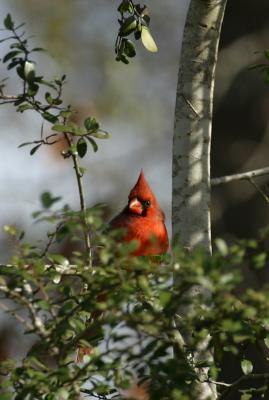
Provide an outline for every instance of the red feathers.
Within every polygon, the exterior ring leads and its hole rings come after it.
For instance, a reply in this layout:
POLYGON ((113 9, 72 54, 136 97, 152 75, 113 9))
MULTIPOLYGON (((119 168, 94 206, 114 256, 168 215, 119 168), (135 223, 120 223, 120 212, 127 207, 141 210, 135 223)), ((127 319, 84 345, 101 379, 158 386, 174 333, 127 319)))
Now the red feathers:
POLYGON ((137 182, 129 194, 129 200, 128 204, 119 215, 114 218, 110 224, 112 228, 126 228, 126 233, 124 240, 129 242, 133 240, 138 241, 138 248, 133 254, 137 256, 146 255, 156 255, 166 253, 169 246, 169 242, 165 222, 165 216, 158 203, 144 176, 143 170, 142 169, 137 182))
MULTIPOLYGON (((145 178, 142 170, 136 184, 129 194, 129 199, 128 204, 121 213, 112 220, 110 224, 111 228, 125 228, 126 232, 124 240, 129 242, 135 240, 138 242, 138 248, 132 253, 136 256, 149 255, 157 255, 166 253, 169 246, 169 242, 166 227, 164 222, 165 217, 158 203, 145 178)), ((126 392, 126 398, 135 397, 136 399, 147 400, 148 396, 147 385, 134 385, 131 390, 126 392)), ((77 361, 82 361, 84 356, 93 352, 92 348, 81 348, 78 350, 77 361)), ((105 298, 106 294, 102 293, 97 297, 101 300, 105 298)), ((89 327, 88 336, 92 335, 89 327)))

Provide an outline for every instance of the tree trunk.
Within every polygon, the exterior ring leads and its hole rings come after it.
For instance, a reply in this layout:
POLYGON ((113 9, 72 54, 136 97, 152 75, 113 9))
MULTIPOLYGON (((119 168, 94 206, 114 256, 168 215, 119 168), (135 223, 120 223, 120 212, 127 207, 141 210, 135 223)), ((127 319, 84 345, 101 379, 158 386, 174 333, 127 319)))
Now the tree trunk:
MULTIPOLYGON (((227 0, 191 0, 185 24, 181 53, 176 100, 174 136, 173 141, 173 183, 172 206, 172 224, 173 236, 179 235, 180 244, 190 250, 196 247, 203 247, 211 254, 210 184, 210 155, 214 88, 214 82, 220 34, 225 7, 227 0)), ((197 384, 195 398, 200 400, 217 398, 216 387, 207 383, 197 384)), ((204 342, 202 347, 195 355, 196 360, 209 360, 213 357, 207 350, 208 338, 204 342)), ((201 382, 207 378, 207 368, 198 372, 201 382)), ((188 293, 191 306, 191 298, 196 295, 200 288, 195 288, 188 293)), ((184 339, 188 342, 188 334, 184 339)), ((186 309, 178 312, 187 312, 186 309)))
POLYGON ((214 83, 220 33, 225 7, 227 0, 191 0, 186 20, 182 45, 178 79, 175 115, 175 123, 173 143, 173 189, 172 212, 173 236, 179 233, 180 243, 185 247, 191 249, 198 246, 202 246, 211 252, 210 190, 210 154, 214 83))

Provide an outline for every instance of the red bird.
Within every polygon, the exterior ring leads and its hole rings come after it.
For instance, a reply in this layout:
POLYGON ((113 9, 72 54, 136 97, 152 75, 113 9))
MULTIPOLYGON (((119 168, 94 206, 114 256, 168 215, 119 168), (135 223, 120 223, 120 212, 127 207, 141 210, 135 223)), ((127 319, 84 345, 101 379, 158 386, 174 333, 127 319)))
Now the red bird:
MULTIPOLYGON (((113 219, 110 224, 111 228, 126 228, 126 233, 123 239, 129 242, 135 240, 138 242, 138 247, 132 254, 136 256, 158 255, 166 253, 169 246, 169 242, 165 222, 165 216, 158 203, 144 176, 142 169, 138 180, 128 196, 129 200, 127 205, 120 214, 113 219)), ((147 392, 144 386, 138 386, 134 385, 131 398, 136 390, 146 397, 142 397, 137 395, 136 399, 148 399, 147 392)), ((84 356, 93 352, 92 348, 79 348, 77 356, 77 361, 82 361, 84 356)), ((100 294, 99 297, 101 299, 105 298, 106 294, 100 294)), ((89 337, 91 331, 89 327, 89 337)))
POLYGON ((128 205, 124 208, 122 212, 111 221, 110 226, 113 228, 126 228, 126 234, 123 239, 128 242, 135 240, 138 242, 138 247, 133 254, 137 256, 157 255, 166 253, 169 246, 169 242, 165 222, 165 216, 159 205, 155 196, 145 178, 143 171, 142 169, 138 179, 138 180, 128 196, 128 205))

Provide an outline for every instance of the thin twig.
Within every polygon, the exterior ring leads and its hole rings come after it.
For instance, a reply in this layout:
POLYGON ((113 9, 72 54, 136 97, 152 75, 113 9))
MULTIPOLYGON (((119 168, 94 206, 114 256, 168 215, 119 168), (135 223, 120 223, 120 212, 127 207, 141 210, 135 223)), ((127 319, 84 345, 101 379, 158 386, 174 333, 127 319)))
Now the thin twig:
POLYGON ((263 380, 268 382, 269 380, 269 373, 260 373, 255 374, 250 374, 244 375, 242 376, 228 387, 223 393, 219 395, 218 400, 223 400, 227 398, 231 393, 240 388, 241 384, 246 381, 247 381, 248 385, 250 385, 256 382, 263 380))
MULTIPOLYGON (((92 264, 92 256, 91 251, 90 234, 87 222, 86 209, 85 201, 85 197, 83 185, 82 176, 79 165, 78 160, 77 154, 71 151, 71 155, 73 162, 76 176, 79 192, 80 203, 80 207, 82 214, 82 222, 83 226, 84 238, 86 250, 86 260, 89 266, 93 265, 92 264)), ((64 133, 64 136, 70 148, 71 148, 72 144, 73 144, 72 141, 69 136, 68 133, 64 133)))
POLYGON ((269 167, 265 167, 265 168, 258 169, 242 173, 234 174, 211 179, 211 185, 212 187, 240 180, 248 180, 252 178, 269 174, 269 167))
POLYGON ((28 310, 34 327, 39 334, 43 339, 47 339, 48 333, 40 317, 38 316, 34 306, 23 294, 11 289, 4 285, 0 285, 0 290, 4 293, 8 294, 9 298, 13 299, 25 306, 28 310))
POLYGON ((259 187, 253 179, 254 178, 248 178, 249 181, 260 194, 265 202, 268 204, 269 204, 269 199, 265 192, 259 187))
POLYGON ((14 101, 18 100, 18 96, 8 95, 0 95, 0 100, 12 100, 14 101))
POLYGON ((1 302, 0 303, 0 308, 4 311, 11 315, 18 321, 24 325, 25 325, 27 329, 32 330, 33 327, 32 326, 29 322, 14 310, 10 309, 7 305, 1 302))
POLYGON ((217 385, 218 386, 230 387, 229 388, 233 385, 232 384, 219 381, 211 380, 213 379, 208 379, 206 382, 217 385))

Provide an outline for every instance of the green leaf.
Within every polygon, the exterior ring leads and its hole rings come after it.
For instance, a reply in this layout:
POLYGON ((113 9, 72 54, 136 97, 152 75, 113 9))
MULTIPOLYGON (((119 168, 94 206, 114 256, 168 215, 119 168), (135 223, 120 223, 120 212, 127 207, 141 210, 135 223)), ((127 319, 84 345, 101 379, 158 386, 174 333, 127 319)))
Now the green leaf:
POLYGON ((25 79, 24 72, 24 67, 21 65, 19 65, 16 70, 19 77, 24 80, 25 79))
POLYGON ((135 17, 136 16, 130 16, 123 22, 120 28, 119 35, 122 36, 127 36, 135 30, 137 26, 137 21, 135 17))
POLYGON ((96 120, 94 117, 89 117, 85 119, 84 124, 85 127, 88 132, 93 131, 95 131, 99 129, 100 125, 96 120))
POLYGON ((83 139, 85 138, 80 138, 77 143, 77 149, 78 155, 82 158, 86 155, 87 151, 87 144, 85 140, 83 139))
MULTIPOLYGON (((22 104, 17 107, 17 111, 22 113, 23 112, 26 110, 34 109, 34 107, 32 105, 28 104, 22 104)), ((22 147, 22 145, 18 146, 21 147, 22 147)))
POLYGON ((98 151, 98 147, 97 143, 91 138, 92 137, 86 136, 86 138, 90 143, 92 146, 94 152, 97 152, 98 151))
POLYGON ((85 323, 79 319, 77 318, 70 318, 69 321, 70 326, 74 329, 79 332, 84 330, 85 328, 85 323))
POLYGON ((127 12, 132 13, 133 11, 133 6, 129 0, 125 0, 119 5, 118 10, 121 13, 127 12))
POLYGON ((60 196, 56 197, 53 197, 49 191, 47 191, 42 193, 40 199, 43 207, 45 208, 49 208, 56 202, 60 200, 61 200, 61 198, 60 196))
POLYGON ((129 64, 129 61, 127 57, 123 54, 120 55, 116 57, 116 61, 120 61, 124 63, 125 64, 129 64))
POLYGON ((168 291, 161 291, 159 294, 159 296, 160 302, 163 307, 167 305, 171 299, 172 295, 172 293, 168 291))
POLYGON ((39 86, 36 84, 32 82, 30 83, 29 84, 27 92, 30 97, 31 95, 31 97, 36 95, 39 89, 39 86))
POLYGON ((95 132, 91 133, 91 136, 99 139, 106 139, 110 138, 110 134, 108 132, 100 130, 100 131, 95 132))
POLYGON ((267 253, 265 252, 261 252, 263 253, 255 254, 257 255, 253 256, 253 260, 255 268, 260 269, 264 267, 266 263, 267 257, 267 253))
POLYGON ((58 118, 54 115, 48 112, 44 112, 43 114, 42 112, 42 117, 46 120, 50 122, 55 124, 58 120, 58 118))
POLYGON ((61 111, 60 114, 63 118, 67 118, 66 119, 71 117, 74 113, 73 111, 65 110, 66 111, 61 111))
POLYGON ((41 143, 37 145, 30 150, 30 154, 31 156, 34 155, 37 150, 38 150, 42 143, 41 143))
POLYGON ((219 252, 222 256, 226 256, 228 253, 228 247, 226 243, 223 239, 219 238, 218 237, 215 241, 215 244, 219 252))
POLYGON ((57 132, 62 132, 71 133, 72 135, 79 136, 83 136, 87 134, 87 133, 84 128, 79 127, 77 124, 70 122, 69 121, 68 125, 61 124, 57 124, 53 125, 52 129, 57 132))
POLYGON ((65 257, 59 254, 50 254, 48 257, 48 259, 54 263, 62 266, 67 267, 69 266, 69 260, 65 257))
POLYGON ((125 39, 125 42, 124 51, 127 56, 131 58, 134 57, 135 57, 136 53, 135 47, 132 41, 125 39))
POLYGON ((49 105, 53 104, 54 100, 52 96, 49 92, 46 92, 45 94, 45 98, 48 104, 51 104, 49 105))
POLYGON ((70 398, 69 393, 66 389, 62 388, 60 388, 55 394, 55 400, 68 400, 70 398))
POLYGON ((66 132, 64 133, 72 132, 73 128, 72 126, 60 124, 56 124, 54 125, 53 125, 51 129, 54 131, 63 133, 66 132))
POLYGON ((17 235, 17 231, 15 226, 11 225, 4 225, 3 228, 4 233, 5 233, 11 236, 15 236, 17 235))
POLYGON ((7 70, 10 70, 15 67, 19 64, 21 64, 21 59, 15 59, 7 66, 7 70))
POLYGON ((251 400, 253 397, 251 393, 245 393, 241 395, 240 400, 251 400))
POLYGON ((4 63, 15 57, 17 55, 21 53, 21 51, 17 50, 13 50, 15 51, 11 51, 6 54, 3 59, 3 63, 4 63))
POLYGON ((7 14, 7 15, 4 20, 4 25, 7 30, 13 30, 14 28, 14 23, 10 14, 7 14))
POLYGON ((141 37, 142 42, 145 48, 149 51, 154 53, 158 51, 157 45, 156 44, 152 36, 148 27, 144 26, 142 26, 141 37))
POLYGON ((26 61, 24 64, 24 76, 28 83, 29 82, 33 82, 35 78, 35 64, 32 62, 26 61))
POLYGON ((31 52, 46 52, 46 49, 40 47, 36 47, 32 49, 31 52))
POLYGON ((241 361, 241 368, 244 374, 247 375, 251 373, 253 369, 253 365, 251 361, 246 359, 242 360, 241 361))

